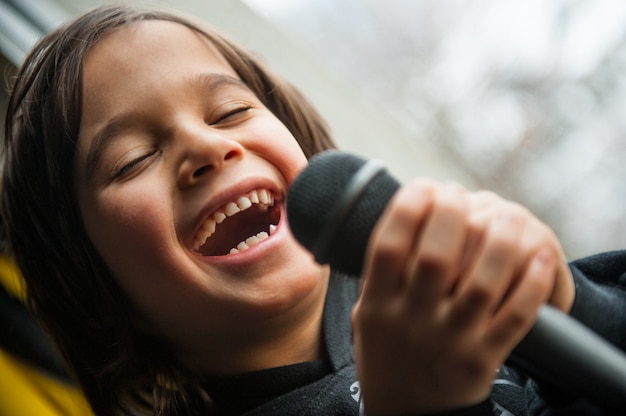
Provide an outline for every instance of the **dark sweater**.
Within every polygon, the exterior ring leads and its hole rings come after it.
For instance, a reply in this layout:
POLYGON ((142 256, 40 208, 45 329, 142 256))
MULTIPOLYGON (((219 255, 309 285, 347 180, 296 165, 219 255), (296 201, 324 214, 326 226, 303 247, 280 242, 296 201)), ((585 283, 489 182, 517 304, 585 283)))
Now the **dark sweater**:
MULTIPOLYGON (((324 325, 324 340, 328 355, 328 361, 304 363, 206 382, 207 389, 216 402, 220 415, 362 415, 360 392, 353 356, 350 314, 358 295, 359 286, 358 279, 332 273, 325 306, 324 325)), ((571 315, 622 349, 626 351, 626 251, 600 254, 571 263, 576 286, 576 296, 571 315)), ((442 416, 541 416, 608 415, 613 414, 573 394, 568 395, 550 385, 542 385, 511 366, 503 366, 494 382, 490 399, 473 407, 439 414, 442 416)))

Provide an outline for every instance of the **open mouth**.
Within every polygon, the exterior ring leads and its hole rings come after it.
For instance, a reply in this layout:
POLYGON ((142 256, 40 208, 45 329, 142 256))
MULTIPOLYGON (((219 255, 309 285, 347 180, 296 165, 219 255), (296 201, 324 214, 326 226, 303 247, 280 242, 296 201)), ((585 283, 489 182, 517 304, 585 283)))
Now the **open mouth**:
POLYGON ((228 203, 214 212, 206 219, 194 238, 193 249, 204 256, 220 256, 240 253, 268 238, 274 232, 280 219, 280 209, 274 205, 274 196, 268 189, 258 189, 240 197, 236 200, 228 203))

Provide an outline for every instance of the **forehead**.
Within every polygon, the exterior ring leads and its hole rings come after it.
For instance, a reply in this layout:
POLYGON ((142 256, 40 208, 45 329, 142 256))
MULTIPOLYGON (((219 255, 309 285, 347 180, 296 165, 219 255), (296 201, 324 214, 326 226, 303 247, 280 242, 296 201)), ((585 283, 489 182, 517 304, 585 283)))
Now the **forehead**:
POLYGON ((189 52, 196 53, 201 51, 213 53, 215 58, 221 60, 223 64, 228 64, 206 36, 180 23, 163 20, 145 20, 135 22, 116 28, 93 46, 87 55, 86 62, 96 59, 97 55, 107 54, 109 58, 116 56, 118 61, 129 58, 142 58, 147 55, 162 54, 168 54, 173 56, 185 55, 189 52), (115 51, 115 55, 109 55, 111 51, 115 51))
POLYGON ((183 80, 192 78, 200 74, 217 74, 240 78, 217 49, 205 36, 181 24, 167 21, 154 20, 136 22, 116 29, 92 47, 84 60, 82 113, 80 137, 89 136, 104 123, 122 113, 136 110, 138 105, 145 103, 171 91, 188 92, 180 90, 185 87, 183 80))
POLYGON ((85 59, 83 90, 88 94, 91 90, 106 89, 130 85, 140 88, 174 75, 196 71, 224 73, 238 78, 235 72, 213 44, 203 35, 181 24, 167 21, 154 20, 137 22, 118 28, 91 48, 85 59))

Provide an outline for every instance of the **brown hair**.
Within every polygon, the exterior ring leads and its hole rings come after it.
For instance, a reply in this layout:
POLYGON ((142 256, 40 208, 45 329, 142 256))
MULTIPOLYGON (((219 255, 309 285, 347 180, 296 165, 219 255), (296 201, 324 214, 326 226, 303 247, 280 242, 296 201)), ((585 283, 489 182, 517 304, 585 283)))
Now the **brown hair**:
POLYGON ((182 24, 206 36, 218 49, 241 78, 259 98, 291 131, 308 157, 322 150, 335 146, 323 120, 294 87, 269 72, 253 55, 212 31, 173 14, 159 11, 145 11, 124 6, 104 6, 83 15, 43 38, 27 57, 16 78, 8 106, 2 157, 2 214, 12 251, 27 282, 29 305, 53 337, 80 383, 95 412, 100 415, 151 413, 159 415, 207 414, 212 402, 190 371, 177 364, 164 346, 157 349, 158 344, 132 326, 126 298, 89 240, 82 223, 73 185, 73 162, 81 114, 83 61, 92 46, 117 28, 142 20, 165 20, 182 24))

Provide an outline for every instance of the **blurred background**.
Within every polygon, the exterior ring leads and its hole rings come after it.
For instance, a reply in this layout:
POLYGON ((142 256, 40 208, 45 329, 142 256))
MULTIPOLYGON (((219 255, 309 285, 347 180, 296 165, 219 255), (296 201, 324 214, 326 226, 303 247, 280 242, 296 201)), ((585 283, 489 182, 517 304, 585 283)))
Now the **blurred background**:
MULTIPOLYGON (((342 149, 385 161, 395 175, 404 181, 419 175, 460 182, 473 189, 488 188, 523 204, 555 229, 571 259, 601 251, 626 248, 626 163, 622 160, 626 154, 626 3, 621 0, 474 0, 190 0, 128 2, 174 9, 199 18, 257 53, 270 67, 297 85, 326 117, 342 149)), ((0 46, 3 81, 0 98, 3 114, 11 75, 25 52, 39 36, 79 12, 107 2, 91 0, 0 0, 0 46)))

